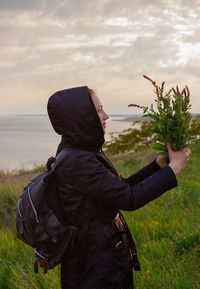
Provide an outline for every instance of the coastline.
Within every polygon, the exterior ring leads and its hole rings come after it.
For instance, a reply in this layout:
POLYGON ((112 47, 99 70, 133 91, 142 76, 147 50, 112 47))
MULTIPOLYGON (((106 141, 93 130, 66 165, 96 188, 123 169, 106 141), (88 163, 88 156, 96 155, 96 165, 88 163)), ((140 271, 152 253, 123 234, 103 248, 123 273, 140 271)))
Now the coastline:
MULTIPOLYGON (((11 174, 15 174, 15 170, 20 175, 23 171, 29 171, 34 170, 34 168, 46 163, 47 160, 50 156, 55 154, 57 147, 60 142, 60 136, 54 132, 46 115, 39 115, 21 116, 14 117, 16 116, 11 117, 5 116, 1 118, 0 131, 0 140, 1 138, 0 146, 1 156, 0 171, 0 175, 11 174)), ((133 129, 140 129, 141 125, 144 121, 148 121, 151 119, 143 117, 141 114, 109 114, 107 130, 105 137, 105 141, 108 142, 118 135, 125 133, 133 129)), ((192 120, 196 117, 197 114, 192 114, 192 120)))

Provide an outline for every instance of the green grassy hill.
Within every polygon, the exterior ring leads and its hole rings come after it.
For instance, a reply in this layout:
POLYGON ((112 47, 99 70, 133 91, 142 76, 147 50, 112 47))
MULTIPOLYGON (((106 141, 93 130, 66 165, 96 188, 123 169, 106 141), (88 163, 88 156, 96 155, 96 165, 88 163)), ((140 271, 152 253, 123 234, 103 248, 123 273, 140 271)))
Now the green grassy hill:
MULTIPOLYGON (((200 140, 191 146, 192 153, 187 166, 178 177, 178 187, 166 193, 158 199, 138 210, 133 212, 123 212, 126 218, 136 242, 142 271, 134 273, 135 287, 139 289, 196 289, 200 288, 200 251, 199 247, 200 241, 200 212, 199 208, 200 202, 200 140)), ((0 216, 1 220, 0 235, 0 289, 56 289, 60 288, 60 279, 59 266, 52 270, 49 270, 47 275, 44 275, 41 269, 39 274, 34 274, 33 270, 34 256, 33 249, 25 245, 16 238, 14 212, 11 208, 15 205, 18 197, 22 191, 30 176, 25 174, 22 176, 4 176, 0 178, 0 216)), ((113 156, 113 161, 116 165, 120 173, 125 177, 135 172, 153 159, 155 154, 151 151, 144 151, 133 154, 117 155, 113 156)))

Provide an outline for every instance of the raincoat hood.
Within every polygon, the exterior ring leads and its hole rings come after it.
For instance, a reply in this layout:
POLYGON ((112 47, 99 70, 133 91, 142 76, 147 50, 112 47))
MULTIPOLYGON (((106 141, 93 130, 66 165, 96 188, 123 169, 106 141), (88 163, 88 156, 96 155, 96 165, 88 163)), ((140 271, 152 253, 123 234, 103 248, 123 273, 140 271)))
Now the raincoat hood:
POLYGON ((52 125, 55 131, 60 135, 62 135, 62 142, 63 146, 75 147, 87 150, 100 150, 104 141, 104 134, 102 126, 98 115, 95 108, 90 94, 87 85, 82 87, 77 87, 59 91, 53 94, 49 99, 47 107, 49 117, 52 125))

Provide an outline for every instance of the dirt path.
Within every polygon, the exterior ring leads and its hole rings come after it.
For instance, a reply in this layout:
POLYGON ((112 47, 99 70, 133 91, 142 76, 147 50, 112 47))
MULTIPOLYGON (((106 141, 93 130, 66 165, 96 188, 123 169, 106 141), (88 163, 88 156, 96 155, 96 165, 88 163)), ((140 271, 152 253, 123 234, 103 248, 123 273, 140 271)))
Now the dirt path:
POLYGON ((38 174, 39 173, 26 173, 28 174, 18 175, 8 175, 1 177, 0 178, 0 183, 3 184, 12 184, 10 183, 15 184, 25 182, 29 182, 32 178, 38 174))

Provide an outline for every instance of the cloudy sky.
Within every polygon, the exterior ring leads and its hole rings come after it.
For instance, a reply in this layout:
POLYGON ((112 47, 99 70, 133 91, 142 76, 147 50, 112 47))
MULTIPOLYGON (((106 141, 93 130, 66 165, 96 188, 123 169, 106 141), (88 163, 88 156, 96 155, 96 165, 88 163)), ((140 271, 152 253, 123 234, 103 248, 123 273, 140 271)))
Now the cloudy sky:
POLYGON ((165 80, 167 89, 178 84, 182 89, 187 83, 191 92, 192 112, 200 112, 200 0, 139 0, 0 0, 0 102, 0 114, 25 113, 46 113, 46 104, 49 96, 55 91, 76 86, 86 85, 97 90, 105 109, 109 113, 138 113, 132 108, 128 108, 128 103, 137 103, 143 105, 150 105, 154 100, 153 89, 150 83, 141 76, 145 74, 160 83, 165 80))

